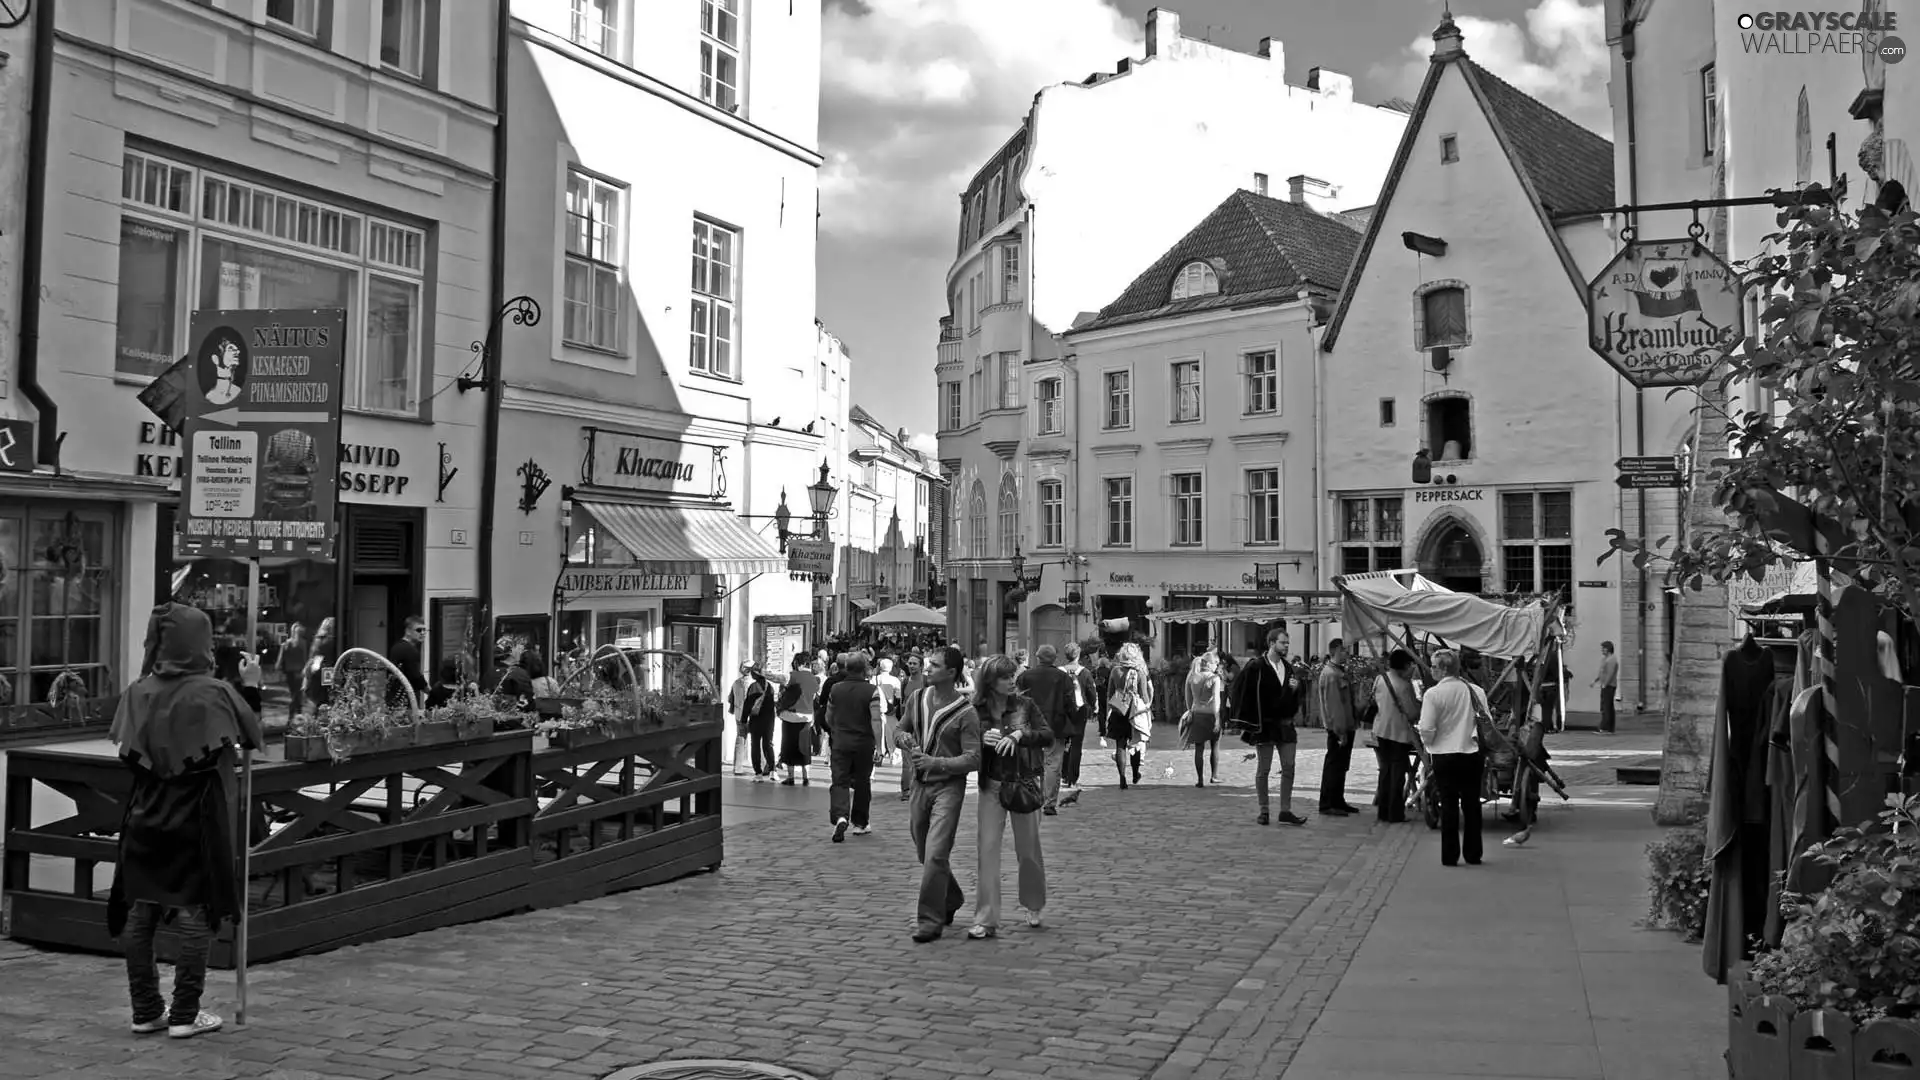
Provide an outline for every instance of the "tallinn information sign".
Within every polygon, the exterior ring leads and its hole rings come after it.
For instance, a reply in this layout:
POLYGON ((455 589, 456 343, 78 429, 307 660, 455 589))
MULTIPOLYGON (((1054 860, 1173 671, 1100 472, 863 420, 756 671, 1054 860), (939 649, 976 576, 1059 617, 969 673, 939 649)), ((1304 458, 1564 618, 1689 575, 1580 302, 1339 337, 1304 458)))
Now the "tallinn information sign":
POLYGON ((1699 386, 1744 337, 1744 314, 1738 273, 1694 239, 1631 241, 1589 284, 1590 347, 1637 387, 1699 386))
POLYGON ((331 561, 335 555, 341 384, 345 342, 345 312, 341 309, 286 309, 253 311, 195 311, 192 318, 182 448, 186 465, 175 550, 183 557, 288 557, 331 561))

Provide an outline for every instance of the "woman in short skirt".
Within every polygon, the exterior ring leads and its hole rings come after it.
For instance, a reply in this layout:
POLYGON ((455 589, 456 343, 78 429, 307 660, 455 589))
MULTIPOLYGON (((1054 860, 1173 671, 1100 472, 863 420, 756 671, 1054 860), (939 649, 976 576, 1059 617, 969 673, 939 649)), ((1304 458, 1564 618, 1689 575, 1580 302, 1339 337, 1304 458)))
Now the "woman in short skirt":
POLYGON ((1206 652, 1194 659, 1186 687, 1189 708, 1182 721, 1182 745, 1192 750, 1197 787, 1204 787, 1210 750, 1213 780, 1218 783, 1218 744, 1223 682, 1217 670, 1217 657, 1211 652, 1206 652))
POLYGON ((820 684, 820 674, 814 669, 819 665, 804 653, 795 657, 793 670, 781 696, 779 713, 781 733, 779 762, 787 768, 787 775, 780 783, 789 787, 794 784, 796 773, 802 786, 810 785, 809 768, 813 754, 813 711, 820 684))
POLYGON ((1151 735, 1151 705, 1152 685, 1140 646, 1131 642, 1122 646, 1108 672, 1107 712, 1103 720, 1102 735, 1112 741, 1122 790, 1128 787, 1127 773, 1131 767, 1133 785, 1141 782, 1144 750, 1151 735))

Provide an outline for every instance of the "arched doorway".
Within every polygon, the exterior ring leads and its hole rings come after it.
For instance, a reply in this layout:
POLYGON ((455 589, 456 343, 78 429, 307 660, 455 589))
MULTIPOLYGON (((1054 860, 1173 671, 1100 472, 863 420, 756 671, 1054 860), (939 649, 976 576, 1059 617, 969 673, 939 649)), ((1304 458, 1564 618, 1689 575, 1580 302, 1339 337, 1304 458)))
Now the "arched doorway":
POLYGON ((1059 648, 1071 640, 1071 627, 1068 615, 1060 605, 1050 604, 1036 608, 1032 614, 1032 635, 1034 648, 1049 644, 1059 648))
POLYGON ((1476 594, 1481 593, 1484 558, 1479 545, 1465 526, 1455 520, 1438 530, 1428 542, 1418 564, 1423 574, 1448 589, 1458 592, 1476 594))

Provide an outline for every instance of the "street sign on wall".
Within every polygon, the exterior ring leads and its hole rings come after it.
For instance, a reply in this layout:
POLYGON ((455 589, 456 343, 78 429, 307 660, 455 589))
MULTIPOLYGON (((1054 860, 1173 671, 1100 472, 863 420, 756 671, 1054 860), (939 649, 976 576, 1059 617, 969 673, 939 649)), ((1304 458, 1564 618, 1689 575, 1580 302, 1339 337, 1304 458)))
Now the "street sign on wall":
POLYGON ((1636 456, 1624 457, 1616 461, 1616 468, 1620 474, 1616 477, 1616 486, 1629 490, 1663 488, 1678 488, 1686 486, 1686 477, 1678 456, 1636 456))
POLYGON ((1707 380, 1712 370, 1744 337, 1744 310, 1738 273, 1694 239, 1631 241, 1589 284, 1590 347, 1637 387, 1696 386, 1707 380))
POLYGON ((191 320, 192 366, 182 443, 186 467, 175 550, 182 556, 334 558, 341 385, 346 334, 343 309, 286 309, 251 311, 195 311, 191 320))

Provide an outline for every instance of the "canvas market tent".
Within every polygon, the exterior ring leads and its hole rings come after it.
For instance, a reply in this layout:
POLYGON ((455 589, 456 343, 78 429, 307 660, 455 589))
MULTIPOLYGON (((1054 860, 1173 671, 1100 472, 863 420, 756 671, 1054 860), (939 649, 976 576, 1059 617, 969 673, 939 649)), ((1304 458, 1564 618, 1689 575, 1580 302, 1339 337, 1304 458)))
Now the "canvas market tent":
POLYGON ((1537 604, 1512 607, 1468 594, 1453 592, 1410 569, 1339 576, 1334 581, 1343 598, 1344 634, 1351 640, 1384 644, 1395 636, 1393 627, 1436 637, 1454 646, 1468 648, 1490 656, 1523 659, 1540 653, 1549 624, 1550 608, 1537 604))

